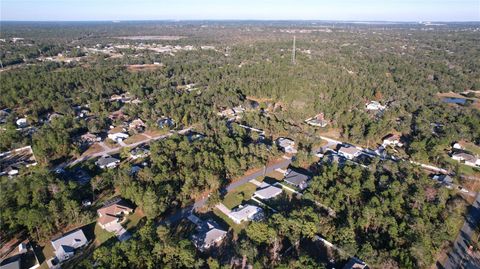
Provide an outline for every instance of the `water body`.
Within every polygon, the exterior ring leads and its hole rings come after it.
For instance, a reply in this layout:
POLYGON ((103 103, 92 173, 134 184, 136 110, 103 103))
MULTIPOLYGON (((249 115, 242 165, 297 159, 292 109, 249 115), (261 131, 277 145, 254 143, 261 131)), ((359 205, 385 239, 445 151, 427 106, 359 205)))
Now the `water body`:
POLYGON ((461 98, 445 97, 447 98, 443 98, 442 101, 446 103, 460 104, 462 105, 466 104, 467 100, 468 99, 461 98))

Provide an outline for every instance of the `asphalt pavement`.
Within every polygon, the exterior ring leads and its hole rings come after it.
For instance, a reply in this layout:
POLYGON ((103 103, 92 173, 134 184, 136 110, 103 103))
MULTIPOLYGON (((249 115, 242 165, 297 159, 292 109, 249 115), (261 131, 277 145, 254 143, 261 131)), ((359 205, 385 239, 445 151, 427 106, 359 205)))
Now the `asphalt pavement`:
POLYGON ((458 269, 462 268, 469 269, 476 269, 480 268, 480 257, 477 252, 476 254, 468 250, 468 245, 472 238, 474 231, 480 224, 480 194, 477 196, 475 201, 469 209, 465 222, 459 234, 450 251, 447 255, 448 257, 444 264, 437 262, 436 267, 439 269, 458 269))

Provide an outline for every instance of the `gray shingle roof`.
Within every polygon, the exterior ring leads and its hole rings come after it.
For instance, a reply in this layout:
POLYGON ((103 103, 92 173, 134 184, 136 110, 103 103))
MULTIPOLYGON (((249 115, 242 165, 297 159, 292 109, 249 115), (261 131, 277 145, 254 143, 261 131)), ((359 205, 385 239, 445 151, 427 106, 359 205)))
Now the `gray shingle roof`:
POLYGON ((296 171, 289 168, 285 177, 284 176, 284 180, 290 184, 295 186, 299 186, 307 182, 309 178, 309 176, 296 171))

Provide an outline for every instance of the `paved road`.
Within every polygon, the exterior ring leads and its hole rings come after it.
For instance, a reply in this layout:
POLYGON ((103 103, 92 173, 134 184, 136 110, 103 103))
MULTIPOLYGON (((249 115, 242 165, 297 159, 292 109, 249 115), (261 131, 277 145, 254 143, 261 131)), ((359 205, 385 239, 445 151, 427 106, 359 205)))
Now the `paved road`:
MULTIPOLYGON (((250 181, 259 177, 263 176, 263 169, 249 175, 245 176, 239 180, 236 181, 231 183, 230 185, 226 187, 227 192, 229 192, 234 189, 241 185, 242 185, 250 181)), ((279 168, 285 168, 289 166, 292 161, 291 159, 283 159, 282 161, 274 164, 266 168, 266 174, 270 173, 274 171, 279 168)))
POLYGON ((480 193, 476 199, 469 211, 464 224, 452 248, 448 254, 448 258, 442 266, 438 261, 436 265, 438 269, 456 269, 461 268, 472 269, 476 269, 480 268, 480 259, 479 255, 470 255, 470 254, 467 248, 467 244, 471 239, 472 234, 474 231, 474 229, 480 225, 480 193))
POLYGON ((124 147, 134 148, 140 145, 145 144, 157 140, 166 138, 176 133, 180 134, 184 134, 192 129, 191 127, 175 132, 171 132, 167 134, 152 137, 147 135, 145 139, 135 143, 129 144, 128 145, 122 142, 119 147, 113 148, 109 148, 105 146, 104 142, 99 143, 103 150, 99 152, 82 156, 72 161, 63 163, 53 169, 55 170, 60 168, 64 168, 68 166, 73 166, 80 162, 110 154, 118 152, 124 147))
MULTIPOLYGON (((188 217, 193 211, 203 207, 208 199, 208 194, 201 199, 197 200, 194 204, 181 209, 172 214, 158 223, 161 225, 169 225, 177 222, 184 218, 188 217)), ((239 186, 248 182, 251 180, 261 176, 263 176, 263 168, 261 170, 252 174, 245 176, 239 180, 232 183, 226 187, 226 191, 231 191, 239 186)), ((266 173, 273 172, 275 169, 289 167, 287 166, 291 163, 291 159, 284 159, 280 162, 272 165, 266 168, 266 173)))

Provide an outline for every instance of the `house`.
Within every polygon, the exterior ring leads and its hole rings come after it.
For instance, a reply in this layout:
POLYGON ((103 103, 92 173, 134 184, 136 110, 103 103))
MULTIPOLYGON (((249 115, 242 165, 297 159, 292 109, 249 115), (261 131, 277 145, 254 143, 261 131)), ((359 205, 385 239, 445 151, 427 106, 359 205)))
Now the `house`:
POLYGON ((61 236, 61 237, 51 240, 51 244, 52 244, 57 261, 60 262, 64 261, 70 258, 74 255, 76 250, 85 246, 89 243, 85 235, 81 229, 77 229, 61 236))
POLYGON ((218 245, 227 235, 227 231, 223 230, 214 222, 209 220, 205 222, 197 218, 193 214, 188 219, 195 219, 195 221, 191 220, 197 225, 197 232, 192 236, 192 240, 195 246, 201 251, 205 251, 209 249, 214 246, 218 245))
POLYGON ((353 159, 361 154, 361 150, 357 149, 357 148, 352 146, 348 147, 343 146, 338 150, 338 154, 348 159, 353 159))
POLYGON ((119 95, 115 94, 110 97, 110 102, 114 102, 118 101, 120 102, 124 102, 124 103, 131 100, 132 98, 131 94, 128 92, 120 94, 119 95))
POLYGON ((235 111, 233 109, 227 108, 229 109, 225 109, 217 113, 217 115, 224 117, 228 117, 228 118, 233 116, 235 115, 235 111))
POLYGON ((344 269, 365 269, 369 267, 364 263, 364 262, 357 258, 353 257, 352 258, 351 257, 347 263, 343 268, 344 269))
POLYGON ((132 149, 130 152, 130 157, 135 160, 136 159, 143 158, 147 157, 150 153, 150 150, 144 147, 139 147, 132 149))
POLYGON ((101 168, 103 169, 108 168, 114 168, 117 166, 120 161, 120 160, 115 158, 108 155, 104 155, 97 160, 95 164, 101 168))
POLYGON ((386 109, 386 106, 381 105, 379 102, 375 101, 370 101, 370 102, 366 104, 366 109, 369 110, 373 110, 375 111, 382 110, 386 109))
POLYGON ((452 159, 459 161, 463 161, 472 159, 476 158, 473 155, 463 151, 456 151, 451 154, 452 159))
POLYGON ((310 178, 308 175, 301 173, 290 168, 286 171, 284 178, 282 179, 287 183, 298 188, 298 189, 303 190, 307 187, 308 187, 308 181, 310 178))
POLYGON ((259 198, 263 200, 267 200, 275 197, 282 193, 283 190, 280 188, 273 186, 269 185, 268 187, 257 190, 254 194, 254 196, 259 198))
POLYGON ((37 162, 32 150, 31 146, 24 147, 5 152, 0 153, 0 176, 6 175, 11 176, 18 175, 20 168, 34 166, 38 163, 37 162))
POLYGON ((392 146, 403 147, 403 143, 401 143, 401 136, 397 134, 389 134, 383 138, 383 144, 381 144, 385 147, 388 146, 392 146))
POLYGON ((126 121, 128 118, 129 117, 122 112, 124 111, 119 110, 114 112, 113 112, 108 116, 110 120, 114 121, 118 120, 122 121, 126 121))
POLYGON ((228 215, 228 217, 234 221, 235 223, 239 224, 244 221, 259 220, 262 216, 263 210, 259 207, 252 205, 248 205, 244 206, 240 205, 237 209, 231 211, 228 215))
POLYGON ((114 141, 119 142, 120 142, 129 137, 130 136, 126 133, 124 128, 120 127, 116 127, 109 130, 108 134, 108 138, 109 138, 114 141))
POLYGON ((3 109, 1 110, 0 111, 0 124, 2 124, 6 123, 8 118, 10 115, 10 110, 8 109, 3 109))
POLYGON ((16 124, 18 128, 24 128, 28 126, 27 119, 25 118, 20 118, 16 120, 16 124))
POLYGON ((470 166, 474 167, 476 166, 480 166, 480 158, 478 158, 475 156, 467 152, 463 151, 454 151, 451 156, 452 158, 453 159, 459 161, 459 162, 464 161, 464 164, 470 166))
POLYGON ((291 154, 297 153, 297 150, 295 148, 295 143, 292 139, 281 137, 277 139, 276 142, 279 148, 286 153, 293 153, 291 154))
POLYGON ((101 137, 95 135, 91 133, 86 133, 81 136, 80 139, 83 143, 92 144, 96 142, 100 142, 101 141, 101 137))
POLYGON ((157 119, 157 124, 159 128, 170 128, 174 126, 175 125, 175 121, 172 119, 168 117, 163 117, 158 120, 157 119))
POLYGON ((465 160, 465 165, 471 166, 474 167, 480 167, 480 158, 475 157, 470 159, 465 160))
POLYGON ((456 142, 452 145, 453 149, 463 150, 463 149, 462 145, 458 142, 456 142))
POLYGON ((16 249, 7 254, 7 256, 0 260, 0 269, 35 269, 41 266, 40 265, 39 261, 33 249, 28 240, 19 244, 16 249))
POLYGON ((129 130, 132 131, 139 132, 143 132, 145 130, 146 126, 144 122, 140 119, 139 118, 134 120, 129 123, 129 130))
POLYGON ((313 117, 306 120, 304 121, 308 124, 317 127, 322 127, 322 128, 327 126, 329 122, 324 119, 324 113, 320 113, 313 117))
POLYGON ((442 183, 448 184, 452 184, 453 182, 453 178, 448 175, 442 174, 438 175, 434 175, 433 178, 435 180, 442 183))
POLYGON ((109 202, 101 208, 97 210, 99 217, 97 222, 102 229, 111 230, 111 228, 117 228, 116 224, 119 224, 123 216, 127 215, 133 212, 133 208, 127 204, 124 200, 120 199, 116 199, 109 202))

